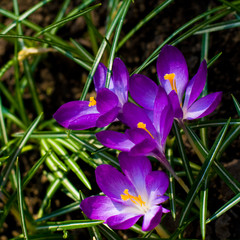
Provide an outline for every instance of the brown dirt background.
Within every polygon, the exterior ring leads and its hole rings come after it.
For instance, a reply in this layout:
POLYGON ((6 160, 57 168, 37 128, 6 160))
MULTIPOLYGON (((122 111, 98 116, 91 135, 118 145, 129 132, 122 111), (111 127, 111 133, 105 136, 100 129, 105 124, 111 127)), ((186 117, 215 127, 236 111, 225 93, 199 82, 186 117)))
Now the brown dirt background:
MULTIPOLYGON (((145 26, 122 47, 118 54, 131 72, 138 66, 173 32, 189 20, 205 11, 208 5, 211 7, 219 5, 219 1, 193 1, 189 0, 183 1, 177 0, 145 26)), ((209 92, 223 91, 223 99, 216 111, 211 115, 211 119, 228 118, 238 118, 231 96, 232 93, 240 102, 240 64, 239 59, 240 39, 239 28, 210 33, 209 59, 222 51, 222 55, 208 71, 209 92)), ((34 76, 39 94, 44 107, 45 119, 49 119, 59 106, 67 101, 79 99, 83 85, 88 73, 78 65, 60 54, 56 53, 48 53, 39 65, 34 76)), ((239 223, 240 209, 238 204, 217 220, 207 225, 207 239, 240 239, 240 232, 239 223)), ((184 55, 189 66, 190 78, 195 74, 200 63, 201 35, 194 35, 177 45, 184 55)), ((151 10, 162 1, 135 0, 128 13, 121 34, 121 38, 151 10)), ((210 182, 209 199, 209 208, 212 213, 234 196, 233 192, 217 177, 210 182)), ((72 38, 81 43, 88 49, 90 49, 89 39, 86 35, 87 27, 83 17, 79 17, 59 30, 58 35, 67 40, 72 38)), ((36 213, 41 203, 41 197, 46 191, 47 183, 38 178, 42 175, 40 173, 26 192, 26 201, 32 213, 36 213)), ((240 182, 240 164, 239 137, 227 150, 221 160, 235 178, 240 182)), ((55 17, 62 0, 57 0, 49 3, 29 17, 31 21, 43 27, 51 23, 55 17)), ((10 215, 0 233, 0 239, 5 240, 17 235, 22 231, 18 223, 12 224, 13 219, 10 215)), ((92 16, 96 27, 102 32, 107 14, 107 1, 102 1, 102 6, 93 12, 92 16)), ((13 45, 5 40, 0 38, 0 66, 4 65, 13 55, 13 45)), ((189 226, 184 237, 201 239, 198 220, 189 226)), ((3 79, 10 89, 14 89, 14 79, 13 68, 4 75, 3 79)), ((21 13, 40 1, 34 0, 18 0, 21 13)), ((65 199, 59 192, 52 204, 56 209, 68 203, 69 199, 65 199)), ((38 155, 33 153, 29 158, 23 160, 22 167, 26 173, 38 155)), ((155 61, 142 72, 151 78, 156 79, 155 61)), ((77 230, 72 233, 72 239, 87 239, 86 231, 77 230)), ((25 102, 30 115, 34 112, 30 95, 26 91, 25 102)), ((12 10, 12 2, 7 0, 0 0, 0 8, 12 10)), ((170 231, 176 225, 169 214, 164 223, 170 231)), ((68 214, 66 218, 57 220, 78 219, 82 217, 80 213, 68 214)), ((213 141, 220 129, 209 129, 210 136, 213 141)), ((124 240, 132 235, 127 231, 118 231, 124 240)), ((81 0, 73 0, 69 6, 69 10, 81 3, 81 0)), ((94 173, 87 170, 86 174, 90 177, 92 184, 94 181, 94 173)), ((33 35, 34 31, 24 28, 24 35, 33 35)), ((5 24, 12 22, 0 15, 0 21, 5 24)), ((225 20, 234 18, 232 16, 227 16, 225 20)), ((82 168, 89 169, 84 164, 82 168)), ((99 189, 95 188, 91 194, 99 189)), ((192 158, 196 158, 193 153, 192 158)))

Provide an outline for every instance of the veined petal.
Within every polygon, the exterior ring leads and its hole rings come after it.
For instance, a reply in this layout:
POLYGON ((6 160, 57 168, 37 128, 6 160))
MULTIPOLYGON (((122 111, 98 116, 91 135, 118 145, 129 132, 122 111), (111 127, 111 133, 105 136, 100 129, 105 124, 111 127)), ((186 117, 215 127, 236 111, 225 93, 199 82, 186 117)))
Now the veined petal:
POLYGON ((126 124, 127 125, 131 128, 135 128, 138 127, 138 124, 141 123, 145 124, 145 129, 152 137, 156 139, 157 137, 157 133, 155 127, 154 127, 152 122, 149 118, 144 110, 136 105, 128 102, 123 107, 123 113, 119 116, 119 120, 126 124))
POLYGON ((100 64, 98 66, 93 77, 93 79, 95 87, 95 91, 97 92, 101 89, 105 87, 106 80, 107 70, 106 66, 102 63, 98 63, 100 64))
MULTIPOLYGON (((124 190, 127 189, 131 195, 136 196, 136 191, 133 185, 128 178, 118 171, 117 169, 110 165, 104 164, 98 166, 95 171, 96 179, 96 180, 99 187, 103 192, 106 195, 111 198, 113 198, 118 201, 123 202, 121 195, 124 194, 124 190)), ((128 201, 125 202, 128 203, 128 201)))
POLYGON ((212 93, 198 100, 194 103, 191 106, 187 111, 185 115, 184 114, 184 119, 186 119, 190 120, 200 118, 212 113, 219 104, 221 100, 222 92, 215 92, 217 93, 212 93))
POLYGON ((127 178, 131 181, 135 188, 137 192, 137 195, 141 195, 143 201, 147 201, 148 197, 147 195, 145 179, 148 174, 152 171, 152 169, 150 161, 147 157, 141 156, 131 156, 127 153, 121 152, 119 155, 119 160, 120 166, 123 172, 127 178))
POLYGON ((130 77, 129 84, 129 91, 133 99, 141 106, 146 109, 153 110, 155 98, 157 94, 158 88, 157 84, 149 78, 143 75, 138 74, 134 74, 134 75, 130 77))
POLYGON ((99 142, 100 142, 105 146, 109 148, 116 149, 122 151, 130 151, 130 150, 135 144, 131 141, 130 141, 126 135, 126 134, 108 130, 104 131, 103 131, 96 133, 96 136, 99 142))
POLYGON ((123 229, 121 230, 127 229, 133 226, 139 219, 143 214, 128 212, 130 213, 124 213, 113 216, 107 219, 107 224, 113 229, 123 229))
POLYGON ((148 138, 137 144, 133 147, 131 148, 130 153, 131 155, 136 156, 144 156, 151 155, 151 153, 157 146, 157 144, 155 140, 151 139, 148 138))
POLYGON ((171 104, 166 93, 163 88, 159 86, 157 95, 154 104, 154 113, 153 122, 157 132, 159 133, 159 140, 162 146, 164 145, 167 137, 171 129, 173 121, 173 113, 172 109, 171 104))
POLYGON ((118 106, 118 98, 115 93, 106 88, 103 88, 98 91, 96 99, 97 102, 96 107, 97 105, 97 110, 102 114, 107 112, 118 106))
POLYGON ((80 207, 84 213, 89 219, 104 220, 106 221, 106 219, 117 214, 118 214, 122 213, 120 212, 126 207, 120 203, 114 202, 108 197, 104 196, 93 196, 85 199, 81 201, 80 207))
POLYGON ((96 126, 96 122, 100 115, 101 114, 97 111, 96 106, 89 107, 89 101, 72 101, 62 105, 54 114, 53 117, 59 124, 66 128, 76 130, 81 130, 91 128, 96 126))
POLYGON ((127 102, 128 98, 129 80, 129 74, 127 69, 125 65, 121 60, 120 58, 115 58, 113 63, 112 74, 113 90, 112 90, 118 97, 119 101, 122 106, 127 102))
POLYGON ((174 90, 170 92, 168 96, 169 96, 169 99, 171 103, 173 110, 173 112, 174 118, 181 119, 183 118, 183 113, 178 97, 177 93, 174 90))
POLYGON ((167 93, 168 94, 173 90, 169 81, 169 80, 164 79, 165 74, 170 74, 174 73, 175 74, 175 78, 177 92, 179 99, 180 103, 188 81, 188 70, 186 62, 184 57, 180 51, 175 47, 167 45, 166 44, 161 51, 157 60, 157 73, 162 86, 163 86, 167 93))
POLYGON ((98 119, 96 123, 96 127, 100 127, 99 128, 106 126, 115 121, 119 112, 121 108, 120 107, 116 107, 107 112, 101 115, 98 119))
POLYGON ((142 229, 144 231, 149 231, 153 229, 160 223, 162 215, 162 206, 154 206, 150 208, 148 212, 144 215, 142 229))
POLYGON ((207 76, 207 65, 205 60, 203 60, 196 74, 191 80, 188 84, 186 90, 185 94, 184 107, 189 108, 194 102, 198 97, 202 91, 205 85, 207 76))
POLYGON ((141 143, 143 140, 148 139, 152 139, 152 138, 147 131, 144 130, 140 128, 134 128, 130 129, 127 129, 125 133, 129 140, 133 142, 135 144, 141 143))
POLYGON ((161 171, 153 171, 147 175, 146 180, 146 184, 149 198, 149 202, 152 204, 155 204, 157 200, 158 202, 159 197, 163 196, 167 189, 169 184, 169 179, 166 173, 165 173, 161 171))

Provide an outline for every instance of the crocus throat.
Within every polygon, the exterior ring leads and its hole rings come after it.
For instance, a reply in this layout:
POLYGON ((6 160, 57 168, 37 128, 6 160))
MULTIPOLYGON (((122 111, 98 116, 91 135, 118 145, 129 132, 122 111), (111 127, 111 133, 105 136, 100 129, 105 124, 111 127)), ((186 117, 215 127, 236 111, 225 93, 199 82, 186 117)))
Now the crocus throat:
POLYGON ((95 101, 94 97, 90 97, 89 104, 88 106, 91 107, 96 105, 96 99, 95 101))
POLYGON ((146 124, 142 123, 144 122, 140 122, 137 124, 137 128, 140 128, 144 130, 154 139, 153 135, 152 135, 146 127, 146 124))
POLYGON ((137 205, 137 204, 141 206, 145 205, 145 202, 142 200, 140 195, 137 196, 139 197, 133 196, 131 194, 130 195, 128 191, 130 190, 126 189, 124 191, 124 194, 121 194, 121 199, 125 201, 130 200, 135 204, 137 205))
POLYGON ((173 73, 169 74, 165 74, 164 76, 164 79, 169 81, 171 85, 172 90, 174 90, 177 94, 176 81, 174 78, 175 78, 175 74, 173 73))

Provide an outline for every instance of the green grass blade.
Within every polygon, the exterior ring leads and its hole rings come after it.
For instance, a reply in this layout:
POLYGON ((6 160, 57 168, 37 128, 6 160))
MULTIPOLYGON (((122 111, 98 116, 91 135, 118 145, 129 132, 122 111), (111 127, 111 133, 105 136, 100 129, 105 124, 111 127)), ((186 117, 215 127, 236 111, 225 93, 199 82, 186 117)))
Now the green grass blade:
POLYGON ((119 240, 123 239, 119 237, 113 230, 109 228, 104 225, 102 225, 102 224, 97 227, 99 228, 101 233, 109 240, 119 240))
POLYGON ((48 222, 47 224, 38 226, 36 228, 38 231, 43 230, 59 231, 70 230, 74 229, 85 228, 95 226, 104 222, 105 221, 95 220, 71 220, 71 221, 53 222, 48 222))
POLYGON ((24 212, 23 207, 23 199, 21 179, 20 168, 19 170, 18 160, 16 166, 17 182, 17 192, 18 204, 20 215, 22 229, 24 236, 25 239, 28 240, 28 236, 27 227, 26 225, 24 212))
POLYGON ((59 156, 64 160, 67 165, 76 175, 80 180, 87 188, 91 190, 91 185, 85 174, 83 172, 77 163, 72 159, 68 155, 67 151, 57 142, 51 139, 48 139, 48 141, 59 156))
POLYGON ((130 5, 131 1, 128 1, 128 5, 127 3, 121 15, 117 27, 116 25, 116 29, 110 52, 109 58, 108 69, 106 78, 105 87, 109 87, 111 75, 113 62, 115 54, 118 41, 122 27, 125 17, 130 5))
MULTIPOLYGON (((52 152, 50 156, 48 157, 50 157, 52 162, 54 163, 57 168, 59 168, 65 172, 67 172, 67 170, 68 170, 66 165, 56 156, 55 152, 52 152)), ((42 139, 41 141, 41 145, 42 145, 45 151, 51 151, 51 148, 48 143, 46 139, 42 139)))
POLYGON ((228 122, 222 129, 215 141, 207 157, 204 162, 202 167, 187 196, 181 215, 179 223, 180 227, 182 225, 190 211, 192 203, 193 203, 196 196, 201 186, 206 178, 212 164, 223 141, 224 138, 229 125, 230 119, 228 122))
MULTIPOLYGON (((169 198, 171 210, 171 212, 174 222, 176 219, 176 205, 175 198, 176 200, 175 185, 175 180, 174 175, 173 177, 171 173, 169 173, 170 177, 169 175, 169 198)), ((174 168, 173 161, 173 152, 171 148, 168 148, 166 153, 168 161, 169 161, 172 168, 174 168)))
POLYGON ((145 17, 127 34, 126 35, 120 42, 117 47, 116 51, 118 51, 125 43, 130 38, 144 25, 153 18, 157 15, 166 7, 171 3, 174 1, 172 0, 166 0, 154 9, 145 17))
MULTIPOLYGON (((240 183, 236 180, 235 180, 233 176, 230 175, 222 165, 218 161, 214 161, 213 166, 213 167, 216 172, 231 189, 233 192, 237 194, 240 190, 240 183)), ((204 147, 199 139, 193 131, 187 125, 185 131, 185 132, 188 136, 189 135, 188 139, 192 139, 192 141, 191 145, 195 148, 197 148, 202 157, 203 161, 204 161, 208 154, 208 150, 204 147), (193 143, 195 146, 192 145, 193 143)), ((223 148, 224 143, 223 143, 219 151, 220 153, 222 146, 223 148)), ((219 157, 219 155, 216 156, 219 157)))
POLYGON ((22 148, 28 140, 30 136, 34 130, 37 126, 42 116, 42 114, 40 114, 32 123, 26 131, 24 135, 16 148, 10 156, 9 159, 7 166, 3 169, 0 179, 0 189, 4 187, 7 182, 11 169, 12 169, 17 157, 20 153, 22 148))
POLYGON ((236 98, 232 95, 232 96, 234 103, 236 109, 239 116, 240 118, 240 105, 236 98))
POLYGON ((207 65, 208 69, 222 54, 222 52, 218 53, 218 54, 208 61, 207 65))
POLYGON ((209 218, 207 219, 206 223, 209 223, 214 220, 221 216, 223 214, 234 206, 240 202, 240 193, 238 193, 238 194, 225 204, 219 209, 209 218))
MULTIPOLYGON (((80 144, 86 147, 89 151, 93 152, 98 150, 98 148, 94 146, 94 145, 87 142, 79 138, 75 135, 74 134, 70 134, 70 138, 71 138, 80 144)), ((115 158, 108 154, 104 152, 99 152, 98 154, 99 156, 104 158, 112 163, 114 166, 119 167, 119 163, 118 162, 115 158)))
POLYGON ((185 147, 183 143, 181 133, 180 135, 179 129, 176 122, 174 120, 173 127, 174 135, 175 135, 179 152, 180 153, 183 164, 184 169, 186 173, 188 180, 190 184, 191 185, 192 185, 194 180, 191 168, 189 164, 189 160, 188 159, 185 151, 185 147))
POLYGON ((94 57, 79 43, 74 40, 75 39, 70 39, 71 41, 78 50, 80 52, 81 56, 86 58, 87 61, 92 62, 94 61, 94 57))
POLYGON ((195 34, 202 34, 214 32, 219 31, 225 30, 237 27, 240 27, 240 23, 238 19, 237 20, 233 20, 222 22, 223 23, 212 24, 203 29, 196 32, 195 34))
POLYGON ((202 237, 203 240, 205 240, 206 236, 206 226, 207 208, 208 190, 208 176, 204 181, 203 185, 203 189, 200 194, 200 226, 202 237))
POLYGON ((79 211, 80 209, 79 204, 80 206, 80 201, 78 201, 73 203, 72 203, 61 208, 57 210, 52 212, 49 214, 47 214, 42 217, 37 219, 35 222, 42 222, 50 219, 56 217, 60 216, 64 214, 70 213, 70 212, 78 210, 79 211))
POLYGON ((84 10, 82 10, 79 14, 79 12, 75 14, 68 17, 64 18, 63 19, 59 21, 49 25, 45 28, 36 34, 35 33, 35 37, 37 37, 55 28, 58 28, 64 25, 70 21, 71 21, 89 12, 102 5, 101 4, 100 2, 99 4, 97 4, 84 10))
POLYGON ((2 105, 1 94, 0 97, 0 133, 2 146, 7 144, 8 142, 8 136, 7 131, 4 120, 3 111, 2 105))

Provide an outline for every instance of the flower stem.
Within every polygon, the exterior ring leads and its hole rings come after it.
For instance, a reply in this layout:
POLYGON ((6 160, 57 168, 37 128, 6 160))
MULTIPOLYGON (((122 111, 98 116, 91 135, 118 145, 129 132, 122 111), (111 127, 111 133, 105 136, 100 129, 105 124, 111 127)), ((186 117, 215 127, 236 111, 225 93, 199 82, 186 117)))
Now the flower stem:
POLYGON ((164 228, 160 225, 160 224, 156 226, 155 229, 158 235, 162 238, 169 238, 170 236, 164 228))

